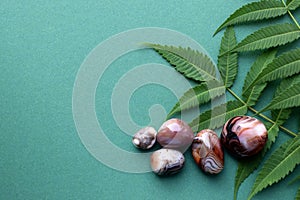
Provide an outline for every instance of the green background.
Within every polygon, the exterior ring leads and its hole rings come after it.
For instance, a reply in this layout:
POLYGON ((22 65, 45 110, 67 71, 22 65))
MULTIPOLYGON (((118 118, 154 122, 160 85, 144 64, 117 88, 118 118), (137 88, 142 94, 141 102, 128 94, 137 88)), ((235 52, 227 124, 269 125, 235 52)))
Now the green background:
MULTIPOLYGON (((72 114, 72 92, 77 73, 81 64, 92 49, 110 36, 130 29, 144 27, 158 27, 172 29, 185 34, 199 42, 216 62, 222 33, 212 37, 215 30, 233 11, 249 1, 241 0, 187 1, 86 1, 14 1, 2 0, 0 4, 0 62, 1 68, 0 77, 1 99, 0 108, 1 112, 0 125, 1 138, 0 147, 1 156, 0 161, 0 199, 232 199, 236 166, 236 161, 226 153, 225 167, 222 173, 216 176, 204 175, 193 162, 190 153, 186 153, 186 165, 181 173, 171 177, 161 178, 152 173, 132 174, 117 171, 104 165, 89 154, 81 142, 75 127, 72 114)), ((114 85, 122 75, 135 66, 146 63, 156 62, 166 64, 163 60, 151 50, 141 50, 125 56, 111 65, 105 75, 99 88, 102 92, 96 94, 96 108, 97 116, 111 141, 121 148, 138 153, 131 143, 131 137, 122 133, 114 121, 110 108, 110 96, 114 85)), ((168 112, 177 100, 168 89, 150 85, 140 89, 133 95, 130 106, 133 119, 140 125, 149 124, 148 108, 155 103, 162 104, 168 112)), ((299 167, 286 180, 267 189, 257 195, 252 199, 293 199, 299 184, 287 185, 300 171, 299 167)), ((246 73, 257 52, 241 54, 238 78, 233 89, 239 94, 246 73)), ((259 27, 275 22, 291 21, 287 16, 278 20, 268 21, 259 24, 242 25, 236 28, 238 41, 259 27)), ((241 187, 238 199, 246 199, 255 177, 252 175, 241 187)), ((280 133, 275 147, 290 137, 285 134, 280 133)), ((258 107, 264 104, 270 97, 271 93, 266 92, 258 107)), ((288 126, 294 131, 297 127, 292 119, 288 126)), ((287 46, 287 48, 299 47, 300 43, 296 42, 287 46)), ((300 20, 299 8, 295 13, 296 19, 300 20)))

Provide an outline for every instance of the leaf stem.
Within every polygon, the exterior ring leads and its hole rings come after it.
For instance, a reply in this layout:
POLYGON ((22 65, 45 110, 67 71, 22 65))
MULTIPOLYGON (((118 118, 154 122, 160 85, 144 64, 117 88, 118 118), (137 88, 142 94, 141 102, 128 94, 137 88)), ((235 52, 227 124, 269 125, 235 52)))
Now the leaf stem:
POLYGON ((288 8, 285 2, 283 1, 285 0, 282 0, 283 5, 285 6, 289 15, 294 22, 295 24, 298 28, 299 29, 300 29, 300 25, 299 24, 291 12, 288 8))
MULTIPOLYGON (((267 121, 268 121, 273 124, 276 124, 276 122, 275 122, 271 119, 263 114, 258 112, 257 110, 252 107, 247 105, 247 103, 242 100, 239 96, 235 94, 236 93, 229 88, 226 88, 230 94, 234 97, 239 101, 248 107, 249 111, 250 110, 257 115, 258 115, 267 121)), ((280 129, 290 135, 296 137, 297 135, 297 134, 282 126, 279 126, 280 129)))
POLYGON ((294 17, 290 11, 289 9, 288 12, 288 13, 298 28, 299 30, 300 28, 300 27, 297 21, 294 17))

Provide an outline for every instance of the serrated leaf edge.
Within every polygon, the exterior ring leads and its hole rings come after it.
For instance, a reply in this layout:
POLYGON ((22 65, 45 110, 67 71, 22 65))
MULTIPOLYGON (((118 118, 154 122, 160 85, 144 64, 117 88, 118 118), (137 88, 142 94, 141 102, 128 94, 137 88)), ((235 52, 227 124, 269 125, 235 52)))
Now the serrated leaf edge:
MULTIPOLYGON (((249 200, 255 195, 262 190, 280 181, 281 180, 293 171, 298 164, 296 162, 295 166, 294 166, 285 173, 280 179, 276 180, 271 183, 267 183, 266 187, 265 185, 264 187, 263 181, 270 177, 272 174, 269 170, 269 172, 266 176, 265 174, 262 180, 261 180, 255 188, 253 184, 252 190, 248 198, 248 200, 249 200), (260 187, 262 189, 256 189, 260 187)), ((284 147, 286 148, 293 144, 294 140, 299 139, 300 137, 299 135, 298 138, 294 138, 289 141, 288 141, 278 148, 278 151, 284 147), (287 144, 290 142, 291 142, 291 144, 287 144), (285 146, 286 144, 286 147, 285 146)), ((296 148, 285 157, 282 159, 280 163, 284 163, 284 161, 288 160, 291 156, 293 152, 299 151, 300 147, 299 145, 297 148, 296 148)), ((255 181, 255 184, 262 171, 272 156, 273 155, 278 152, 275 151, 268 160, 267 160, 262 169, 258 175, 255 181)), ((282 166, 280 165, 278 165, 271 170, 274 171, 280 167, 282 166)))

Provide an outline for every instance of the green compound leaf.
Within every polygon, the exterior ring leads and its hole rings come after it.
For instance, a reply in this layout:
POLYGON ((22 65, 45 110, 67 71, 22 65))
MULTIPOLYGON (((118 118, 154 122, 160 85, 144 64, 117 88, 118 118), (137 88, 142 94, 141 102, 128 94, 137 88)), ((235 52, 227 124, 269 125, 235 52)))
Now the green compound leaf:
POLYGON ((182 111, 182 110, 186 110, 200 105, 206 103, 211 100, 224 94, 226 89, 225 89, 224 85, 217 81, 207 81, 209 82, 204 82, 199 85, 195 86, 195 87, 190 89, 186 92, 183 95, 175 105, 170 112, 167 117, 168 118, 169 118, 176 113, 182 111))
POLYGON ((289 0, 287 2, 287 7, 289 10, 293 10, 297 9, 300 5, 300 0, 293 0, 289 1, 289 0))
POLYGON ((186 77, 192 79, 196 81, 207 81, 216 79, 215 66, 211 60, 208 56, 198 51, 192 49, 188 47, 188 48, 169 46, 165 46, 157 44, 151 44, 147 43, 146 46, 152 48, 156 51, 166 60, 172 65, 174 66, 177 71, 181 73, 186 77))
POLYGON ((256 81, 254 81, 251 85, 250 83, 250 87, 253 87, 254 85, 263 83, 281 78, 285 78, 293 75, 300 72, 300 66, 299 68, 300 62, 300 48, 294 50, 292 50, 285 53, 281 55, 276 58, 265 68, 263 70, 260 74, 256 81))
POLYGON ((300 136, 298 136, 289 140, 278 148, 270 157, 265 163, 259 173, 252 188, 252 190, 248 198, 250 199, 259 192, 265 188, 279 181, 285 177, 291 172, 293 171, 296 165, 300 164, 300 146, 299 144, 300 140, 300 136))
POLYGON ((250 159, 240 160, 238 164, 238 168, 237 169, 235 178, 234 195, 234 199, 236 200, 238 191, 239 188, 242 183, 260 164, 265 154, 270 148, 271 146, 275 141, 278 135, 279 129, 279 128, 276 124, 266 123, 266 125, 268 132, 268 140, 263 150, 256 156, 250 159))
POLYGON ((228 88, 231 87, 236 77, 238 70, 238 57, 237 53, 230 53, 231 50, 235 47, 237 43, 234 30, 233 27, 228 27, 225 32, 221 42, 219 54, 220 55, 224 54, 226 52, 230 52, 226 54, 218 57, 218 68, 219 70, 225 86, 228 88))
POLYGON ((276 52, 275 50, 271 50, 273 51, 268 51, 264 53, 259 56, 251 67, 248 73, 247 74, 244 82, 242 95, 244 99, 248 106, 254 106, 259 97, 262 92, 266 86, 267 85, 266 83, 258 84, 254 85, 253 83, 255 83, 260 75, 260 74, 264 68, 266 68, 269 63, 275 58, 276 52))
POLYGON ((235 51, 241 52, 246 51, 251 51, 265 49, 282 45, 289 43, 299 38, 300 36, 300 32, 299 28, 295 25, 286 23, 287 24, 278 24, 269 26, 258 30, 248 36, 239 43, 234 50, 235 51))
POLYGON ((228 18, 223 23, 216 31, 214 35, 220 31, 222 29, 227 26, 246 22, 259 20, 272 18, 277 17, 283 15, 287 12, 287 10, 283 4, 281 2, 277 1, 262 1, 258 2, 255 2, 247 4, 243 6, 237 10, 228 18))
POLYGON ((213 129, 221 127, 227 120, 233 117, 238 115, 242 115, 246 114, 247 110, 247 106, 246 106, 238 101, 230 101, 225 104, 220 105, 216 107, 201 114, 200 115, 200 116, 196 118, 189 124, 193 131, 197 132, 204 129, 213 129))
POLYGON ((279 87, 279 92, 277 92, 272 100, 269 105, 268 105, 260 111, 263 112, 272 109, 279 109, 290 108, 298 106, 300 106, 300 75, 296 75, 289 79, 282 81, 282 82, 279 87))

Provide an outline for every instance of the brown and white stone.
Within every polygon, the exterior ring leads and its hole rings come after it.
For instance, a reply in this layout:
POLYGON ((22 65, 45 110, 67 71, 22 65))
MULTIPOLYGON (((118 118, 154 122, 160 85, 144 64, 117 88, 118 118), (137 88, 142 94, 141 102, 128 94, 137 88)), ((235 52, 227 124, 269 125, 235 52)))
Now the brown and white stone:
POLYGON ((140 130, 134 135, 132 139, 132 143, 138 148, 145 149, 149 149, 155 144, 157 132, 153 127, 145 127, 140 130))
POLYGON ((182 169, 184 165, 185 159, 182 153, 179 151, 171 149, 162 149, 155 151, 151 156, 151 167, 154 173, 161 176, 164 175, 169 175, 177 173, 182 169))
POLYGON ((204 172, 212 174, 217 174, 221 172, 224 167, 224 156, 220 141, 217 134, 213 131, 209 129, 205 129, 205 130, 200 131, 195 137, 192 144, 192 154, 194 159, 197 164, 204 172))
POLYGON ((264 124, 259 120, 255 118, 248 116, 236 116, 227 121, 223 127, 221 135, 221 142, 224 147, 232 154, 239 158, 243 157, 247 157, 255 155, 263 149, 267 141, 268 135, 267 130, 264 124))
POLYGON ((193 140, 194 136, 194 134, 192 130, 188 124, 183 121, 179 119, 174 118, 164 122, 158 131, 157 138, 158 143, 165 148, 175 149, 180 151, 183 152, 190 146, 193 140))

